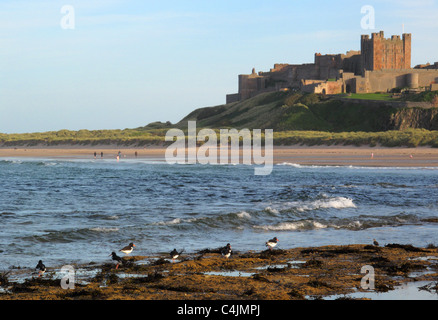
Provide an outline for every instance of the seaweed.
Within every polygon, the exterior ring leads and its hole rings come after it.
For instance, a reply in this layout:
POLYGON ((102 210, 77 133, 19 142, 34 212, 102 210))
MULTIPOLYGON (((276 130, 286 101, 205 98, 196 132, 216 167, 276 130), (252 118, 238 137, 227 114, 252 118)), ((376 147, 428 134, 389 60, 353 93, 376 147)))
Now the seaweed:
POLYGON ((394 244, 389 244, 385 245, 385 247, 390 248, 400 248, 405 250, 409 252, 424 252, 425 250, 421 248, 415 247, 413 245, 409 244, 403 245, 405 244, 400 244, 392 243, 394 244))

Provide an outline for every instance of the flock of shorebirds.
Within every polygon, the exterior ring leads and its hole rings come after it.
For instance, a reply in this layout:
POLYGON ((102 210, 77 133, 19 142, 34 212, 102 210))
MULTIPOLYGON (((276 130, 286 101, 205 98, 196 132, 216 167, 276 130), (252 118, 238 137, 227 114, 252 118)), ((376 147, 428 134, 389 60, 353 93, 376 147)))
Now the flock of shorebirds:
MULTIPOLYGON (((231 256, 232 252, 231 244, 227 242, 227 245, 220 250, 221 253, 223 257, 228 259, 231 256)), ((276 246, 279 241, 277 237, 273 237, 275 238, 268 240, 265 244, 270 250, 276 246)), ((172 261, 173 262, 179 257, 184 250, 178 251, 177 251, 175 247, 170 253, 170 257, 172 261)), ((125 253, 126 255, 130 254, 135 246, 134 243, 130 243, 129 245, 125 247, 118 251, 125 253)), ((123 259, 114 252, 113 252, 109 255, 112 256, 112 260, 116 261, 117 263, 116 268, 117 270, 119 266, 123 261, 123 259)))
MULTIPOLYGON (((229 258, 232 253, 232 249, 230 243, 226 243, 228 244, 220 250, 221 253, 224 258, 229 258)), ((38 264, 35 269, 39 273, 38 277, 40 277, 46 272, 46 268, 42 261, 43 260, 39 260, 38 264)), ((135 244, 131 242, 130 244, 123 248, 118 251, 128 255, 134 250, 135 244)), ((265 244, 270 250, 276 246, 279 241, 277 237, 273 237, 275 238, 268 240, 265 244)), ((123 264, 123 259, 114 252, 113 252, 108 256, 111 256, 113 260, 117 263, 116 270, 122 262, 123 264)), ((170 253, 170 257, 173 262, 179 257, 184 250, 178 251, 174 248, 170 253)))
MULTIPOLYGON (((228 259, 232 253, 232 249, 230 243, 226 243, 228 244, 220 250, 223 257, 228 259)), ((265 242, 265 245, 271 250, 276 246, 279 241, 277 237, 275 237, 265 242)), ((131 242, 129 245, 119 250, 119 251, 128 255, 134 250, 135 244, 131 242)), ((115 266, 117 270, 121 262, 123 264, 123 259, 114 252, 113 252, 108 256, 112 256, 112 260, 116 261, 117 265, 115 266)), ((40 259, 36 268, 39 274, 39 277, 45 273, 46 269, 45 265, 43 263, 40 259)), ((170 257, 173 262, 179 257, 184 250, 178 251, 174 248, 170 253, 170 257)), ((372 243, 376 246, 379 246, 379 243, 374 238, 372 243)))

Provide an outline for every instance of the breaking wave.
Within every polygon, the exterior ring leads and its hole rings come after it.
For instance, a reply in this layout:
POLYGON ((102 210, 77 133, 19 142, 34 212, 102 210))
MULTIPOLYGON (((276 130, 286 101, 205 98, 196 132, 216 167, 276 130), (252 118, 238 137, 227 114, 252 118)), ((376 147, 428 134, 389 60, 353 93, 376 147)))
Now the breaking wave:
POLYGON ((327 225, 324 224, 316 221, 306 220, 304 221, 289 222, 285 222, 278 224, 274 225, 254 226, 255 229, 258 229, 266 231, 288 231, 305 230, 320 229, 327 228, 327 225))
POLYGON ((238 212, 237 217, 243 219, 247 219, 251 218, 251 216, 248 212, 244 211, 243 211, 239 213, 238 212))
POLYGON ((94 227, 89 229, 90 231, 99 232, 107 233, 112 232, 116 232, 120 230, 116 227, 111 228, 110 226, 110 228, 102 227, 94 227))
POLYGON ((353 200, 354 199, 343 197, 336 197, 330 198, 325 196, 321 199, 314 200, 308 201, 296 201, 286 202, 281 204, 268 206, 264 209, 268 212, 277 214, 281 211, 296 210, 294 211, 300 212, 311 211, 319 209, 334 209, 355 208, 357 207, 353 200))

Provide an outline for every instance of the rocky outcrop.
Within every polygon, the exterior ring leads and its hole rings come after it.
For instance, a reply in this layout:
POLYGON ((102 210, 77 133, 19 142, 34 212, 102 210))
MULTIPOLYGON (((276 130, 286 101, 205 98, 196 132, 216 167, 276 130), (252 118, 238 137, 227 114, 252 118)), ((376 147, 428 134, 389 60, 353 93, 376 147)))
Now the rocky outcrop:
POLYGON ((403 130, 411 128, 420 128, 430 130, 438 130, 438 108, 432 108, 428 109, 420 108, 402 108, 404 109, 399 109, 392 113, 388 121, 388 127, 392 128, 392 130, 403 130))

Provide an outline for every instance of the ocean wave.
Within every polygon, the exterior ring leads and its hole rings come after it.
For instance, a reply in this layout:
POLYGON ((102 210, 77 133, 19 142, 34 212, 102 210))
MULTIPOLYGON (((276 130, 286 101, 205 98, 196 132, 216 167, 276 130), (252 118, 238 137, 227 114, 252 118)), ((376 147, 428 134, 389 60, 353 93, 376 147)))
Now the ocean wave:
POLYGON ((396 184, 388 182, 379 182, 371 185, 378 186, 384 188, 408 188, 410 187, 404 184, 396 184))
POLYGON ((55 166, 59 163, 55 162, 41 162, 40 165, 47 166, 55 166))
POLYGON ((8 212, 0 212, 0 216, 4 217, 5 216, 14 216, 15 214, 16 213, 8 212))
POLYGON ((43 231, 38 234, 36 234, 29 236, 25 236, 20 239, 27 241, 43 243, 69 243, 77 241, 86 241, 90 240, 99 239, 103 234, 108 233, 118 232, 120 228, 114 227, 94 227, 90 228, 71 229, 61 230, 51 230, 43 231))
POLYGON ((238 212, 237 217, 243 219, 247 219, 251 218, 251 216, 248 212, 244 211, 243 211, 239 213, 238 212))
POLYGON ((11 160, 3 159, 4 160, 0 160, 0 165, 16 164, 22 164, 22 161, 18 159, 11 160))
POLYGON ((276 209, 269 206, 264 209, 264 210, 269 213, 275 214, 275 215, 279 214, 279 211, 276 209))
POLYGON ((24 159, 26 160, 18 159, 8 159, 0 160, 0 164, 8 165, 9 164, 14 165, 18 164, 19 165, 40 166, 54 166, 58 164, 59 164, 59 162, 50 160, 43 160, 35 159, 29 158, 31 159, 24 159))
POLYGON ((337 209, 348 208, 356 208, 356 206, 353 201, 352 199, 343 197, 337 197, 333 198, 325 199, 321 200, 317 200, 312 203, 311 202, 312 209, 317 208, 333 208, 337 209))
POLYGON ((266 231, 287 231, 306 230, 323 229, 328 227, 328 226, 322 223, 315 221, 310 220, 306 220, 304 221, 288 222, 284 222, 274 225, 254 226, 255 229, 260 229, 266 231))
POLYGON ((401 213, 399 214, 384 216, 363 216, 347 218, 312 219, 306 219, 294 221, 289 221, 273 224, 257 225, 252 228, 267 231, 300 231, 324 229, 328 228, 336 230, 348 230, 355 231, 364 230, 372 228, 389 227, 397 227, 407 225, 418 225, 418 216, 401 213))
POLYGON ((302 168, 303 166, 299 164, 286 162, 282 162, 284 163, 279 163, 275 165, 280 166, 289 166, 297 168, 302 168))
POLYGON ((93 228, 89 228, 90 231, 99 232, 107 233, 111 232, 115 232, 119 231, 119 228, 115 227, 107 227, 109 228, 105 227, 95 227, 93 228))
POLYGON ((265 210, 269 212, 276 213, 280 211, 297 210, 295 211, 300 212, 311 211, 321 209, 336 209, 355 208, 357 207, 353 200, 353 199, 345 197, 340 196, 336 197, 332 197, 322 196, 324 198, 310 201, 295 201, 283 203, 278 205, 278 208, 267 207, 265 210))
POLYGON ((438 170, 438 167, 410 166, 402 166, 404 167, 398 166, 367 166, 343 165, 322 165, 300 164, 288 162, 281 163, 274 164, 277 166, 289 166, 295 168, 340 168, 357 169, 380 170, 438 170))
POLYGON ((200 226, 205 227, 205 226, 214 228, 217 227, 223 227, 227 225, 232 225, 241 224, 243 220, 248 220, 252 218, 251 214, 246 211, 242 211, 237 213, 228 213, 223 215, 215 216, 206 216, 195 218, 175 218, 171 220, 165 221, 161 221, 153 223, 152 225, 161 226, 178 226, 183 224, 188 225, 195 227, 199 227, 200 226))
POLYGON ((168 221, 162 221, 154 223, 152 224, 155 225, 160 225, 165 226, 179 224, 183 221, 182 220, 181 218, 175 218, 175 219, 168 221))
POLYGON ((321 168, 319 169, 330 168, 346 168, 353 167, 350 165, 344 165, 346 166, 338 165, 319 165, 305 164, 301 164, 288 162, 285 162, 281 163, 274 164, 277 166, 287 166, 295 168, 306 169, 310 168, 310 169, 314 168, 316 169, 321 168))

